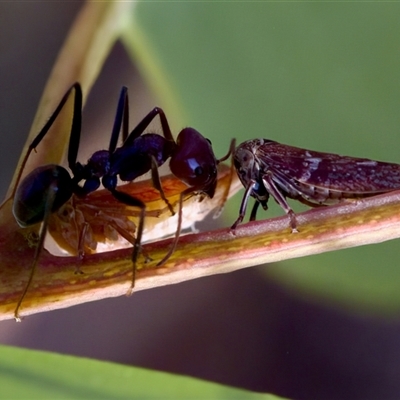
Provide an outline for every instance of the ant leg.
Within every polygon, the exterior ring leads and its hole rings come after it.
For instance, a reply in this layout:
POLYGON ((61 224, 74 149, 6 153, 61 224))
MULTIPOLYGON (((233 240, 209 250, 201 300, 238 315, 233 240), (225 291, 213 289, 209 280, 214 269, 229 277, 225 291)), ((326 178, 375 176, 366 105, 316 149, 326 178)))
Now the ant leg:
MULTIPOLYGON (((222 162, 227 160, 232 154, 232 157, 236 147, 236 140, 235 138, 231 140, 230 146, 227 154, 217 161, 218 164, 222 162)), ((233 164, 233 159, 232 162, 233 164)))
POLYGON ((151 156, 151 160, 152 166, 151 164, 152 178, 153 186, 158 190, 162 199, 166 204, 168 207, 170 211, 172 216, 174 216, 175 212, 172 206, 166 197, 165 194, 164 190, 161 184, 160 177, 158 171, 158 164, 154 156, 151 156))
POLYGON ((164 112, 161 108, 156 107, 148 113, 138 124, 131 132, 125 141, 123 146, 128 146, 132 144, 136 138, 142 135, 146 129, 157 115, 159 116, 161 122, 162 130, 164 137, 169 141, 175 142, 168 122, 164 112))
POLYGON ((70 167, 75 164, 80 140, 81 124, 82 98, 82 91, 79 83, 74 83, 64 95, 56 109, 38 134, 31 143, 25 156, 24 157, 19 170, 11 196, 13 199, 27 161, 31 153, 39 144, 45 136, 55 121, 57 117, 63 108, 73 90, 75 91, 74 105, 73 110, 73 116, 71 128, 68 156, 68 162, 70 167))
MULTIPOLYGON (((108 220, 109 226, 110 226, 117 231, 119 235, 120 235, 126 240, 134 246, 136 241, 135 237, 128 231, 124 229, 119 226, 114 221, 110 220, 109 222, 108 220)), ((140 245, 140 254, 141 252, 145 259, 145 263, 152 261, 151 257, 148 254, 140 245)))
POLYGON ((193 192, 194 192, 194 188, 188 188, 181 193, 179 199, 178 221, 177 228, 175 235, 175 237, 169 250, 162 260, 158 262, 157 266, 160 266, 164 264, 171 256, 174 252, 178 243, 180 235, 182 225, 183 215, 183 201, 184 197, 193 192))
POLYGON ((111 135, 109 149, 110 154, 114 152, 116 148, 121 129, 121 123, 122 125, 122 138, 124 143, 128 137, 129 111, 129 106, 128 91, 127 87, 123 86, 121 90, 114 121, 113 129, 111 135))
POLYGON ((128 136, 129 128, 129 100, 128 96, 127 89, 128 88, 124 87, 123 90, 125 89, 126 91, 126 98, 124 104, 124 114, 122 128, 122 142, 123 144, 126 140, 128 136))
POLYGON ((68 165, 72 172, 75 167, 79 148, 81 131, 82 119, 82 106, 83 108, 82 99, 82 90, 80 84, 76 82, 70 90, 75 89, 75 96, 74 103, 73 118, 71 127, 70 140, 68 150, 68 165))
POLYGON ((140 208, 139 222, 137 230, 136 239, 133 247, 132 260, 133 265, 131 286, 127 294, 130 295, 133 291, 137 266, 137 261, 141 248, 141 240, 143 233, 146 204, 140 200, 133 197, 126 193, 118 191, 114 189, 110 191, 114 197, 118 200, 125 204, 130 206, 134 206, 140 208))
POLYGON ((223 157, 221 159, 217 160, 217 164, 218 164, 226 160, 230 157, 231 157, 231 162, 229 176, 229 180, 227 184, 218 208, 213 217, 214 219, 218 218, 221 214, 223 210, 229 196, 229 192, 232 184, 233 176, 235 173, 235 169, 233 156, 236 146, 236 139, 232 139, 230 145, 228 153, 223 157))
POLYGON ((21 322, 21 318, 19 314, 19 310, 29 288, 32 282, 37 266, 40 254, 43 248, 44 242, 46 236, 50 215, 51 217, 52 208, 56 195, 57 191, 57 187, 55 182, 49 186, 49 193, 46 201, 43 221, 39 233, 39 237, 29 277, 24 289, 17 303, 17 305, 14 311, 14 317, 17 322, 21 322))

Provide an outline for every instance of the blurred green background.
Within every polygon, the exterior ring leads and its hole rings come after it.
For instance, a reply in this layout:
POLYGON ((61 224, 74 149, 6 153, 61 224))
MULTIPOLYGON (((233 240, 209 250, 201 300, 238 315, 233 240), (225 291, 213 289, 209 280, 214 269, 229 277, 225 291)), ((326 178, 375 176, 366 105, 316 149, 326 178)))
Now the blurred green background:
MULTIPOLYGON (((139 61, 149 54, 164 71, 169 88, 154 84, 156 91, 169 95, 182 111, 184 123, 194 126, 211 139, 218 155, 224 154, 233 136, 240 142, 254 138, 266 138, 304 148, 400 163, 399 149, 400 103, 400 30, 397 12, 399 5, 376 3, 196 3, 140 4, 138 8, 138 26, 148 40, 146 49, 135 43, 135 34, 130 42, 139 61)), ((398 241, 294 260, 266 268, 265 273, 308 297, 318 295, 320 301, 374 313, 397 313, 400 306, 400 277, 398 241)), ((242 192, 229 206, 229 216, 225 217, 227 226, 236 219, 242 192)), ((271 211, 267 214, 260 211, 258 217, 267 218, 284 213, 271 199, 271 211)), ((150 69, 145 61, 142 66, 143 74, 150 69)), ((292 204, 298 211, 306 208, 292 204)))
MULTIPOLYGON (((91 96, 85 115, 86 132, 108 135, 120 86, 124 84, 130 87, 132 121, 136 121, 157 102, 173 120, 175 131, 186 125, 193 126, 212 140, 217 155, 225 154, 232 136, 239 141, 262 137, 305 148, 400 163, 399 149, 400 43, 399 5, 395 3, 259 3, 141 2, 137 8, 137 24, 131 29, 142 34, 142 40, 130 42, 137 59, 137 70, 132 69, 122 45, 116 46, 91 96), (145 57, 160 69, 162 76, 145 83, 150 66, 145 57)), ((138 293, 131 298, 112 299, 28 318, 21 326, 11 322, 0 323, 0 342, 98 358, 186 374, 229 384, 296 398, 398 398, 400 393, 400 357, 399 334, 400 278, 398 240, 381 244, 303 258, 138 293)), ((7 187, 52 62, 79 4, 57 3, 8 4, 0 4, 1 46, 0 75, 2 91, 0 102, 0 146, 9 159, 0 159, 2 171, 2 189, 7 187)), ((229 226, 236 217, 242 193, 230 202, 219 226, 229 226)), ((283 214, 271 200, 269 213, 259 212, 259 219, 283 214)), ((89 141, 81 160, 93 152, 93 139, 89 141)), ((291 202, 299 212, 306 208, 291 202)))

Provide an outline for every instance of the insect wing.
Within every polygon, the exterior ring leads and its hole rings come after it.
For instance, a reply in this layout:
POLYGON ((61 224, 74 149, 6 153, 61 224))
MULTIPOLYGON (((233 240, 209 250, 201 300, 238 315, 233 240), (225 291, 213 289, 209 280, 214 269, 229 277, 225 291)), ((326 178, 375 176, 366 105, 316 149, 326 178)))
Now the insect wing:
POLYGON ((258 162, 262 165, 261 169, 270 170, 276 179, 294 187, 304 185, 327 189, 332 192, 336 191, 342 193, 344 198, 348 194, 364 196, 387 192, 393 190, 400 189, 400 165, 391 163, 380 162, 368 159, 350 157, 327 153, 312 151, 268 141, 257 148, 256 155, 258 162))

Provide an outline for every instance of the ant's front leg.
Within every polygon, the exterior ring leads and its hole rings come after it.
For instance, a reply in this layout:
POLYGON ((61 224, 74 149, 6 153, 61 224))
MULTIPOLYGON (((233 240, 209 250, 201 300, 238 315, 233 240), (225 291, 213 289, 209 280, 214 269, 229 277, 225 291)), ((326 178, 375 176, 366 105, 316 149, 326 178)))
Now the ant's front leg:
POLYGON ((157 263, 157 267, 158 267, 164 264, 171 256, 174 252, 177 246, 182 228, 183 218, 183 202, 186 197, 191 194, 195 192, 195 189, 192 187, 187 188, 187 189, 180 193, 178 207, 178 221, 174 239, 169 250, 162 260, 157 263))
POLYGON ((224 161, 225 161, 230 157, 231 159, 229 177, 229 179, 227 183, 218 208, 214 215, 214 218, 218 218, 221 215, 225 205, 228 199, 230 190, 232 184, 233 176, 235 175, 235 171, 234 160, 233 156, 236 146, 236 139, 232 139, 230 145, 228 153, 217 161, 217 164, 219 164, 224 161))
POLYGON ((154 188, 158 190, 162 199, 166 204, 170 211, 172 216, 174 216, 175 212, 171 204, 168 199, 167 199, 163 188, 161 182, 160 177, 158 171, 159 166, 154 156, 150 156, 151 158, 151 162, 152 180, 154 188))

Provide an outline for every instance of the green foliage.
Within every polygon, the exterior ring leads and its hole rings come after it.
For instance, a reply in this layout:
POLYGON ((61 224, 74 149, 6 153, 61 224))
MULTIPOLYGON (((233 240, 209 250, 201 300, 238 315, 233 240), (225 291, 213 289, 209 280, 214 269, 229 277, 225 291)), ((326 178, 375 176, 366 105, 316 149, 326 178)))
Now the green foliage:
POLYGON ((110 363, 68 356, 16 348, 0 346, 0 385, 2 389, 2 398, 13 399, 136 399, 246 399, 278 399, 278 397, 248 392, 213 383, 209 383, 191 378, 110 363))
MULTIPOLYGON (((180 124, 194 126, 211 139, 218 155, 224 154, 233 136, 240 142, 252 138, 262 137, 305 148, 399 163, 400 88, 398 74, 400 63, 397 38, 400 33, 397 17, 398 5, 386 3, 282 3, 278 2, 144 3, 138 4, 136 25, 131 26, 130 35, 125 41, 142 67, 143 74, 155 66, 162 71, 164 86, 156 79, 149 79, 149 83, 158 95, 170 100, 165 106, 170 116, 176 111, 173 105, 179 104, 180 124), (136 41, 143 36, 147 46, 136 41)), ((398 259, 398 241, 288 261, 279 265, 266 268, 266 273, 286 286, 310 298, 341 307, 382 314, 397 313, 400 307, 400 291, 396 290, 396 282, 400 282, 400 271, 394 261, 398 259)), ((236 219, 240 195, 228 204, 227 226, 236 219)), ((259 219, 283 214, 271 200, 269 213, 259 211, 259 219)), ((295 209, 305 209, 294 204, 295 209)))

